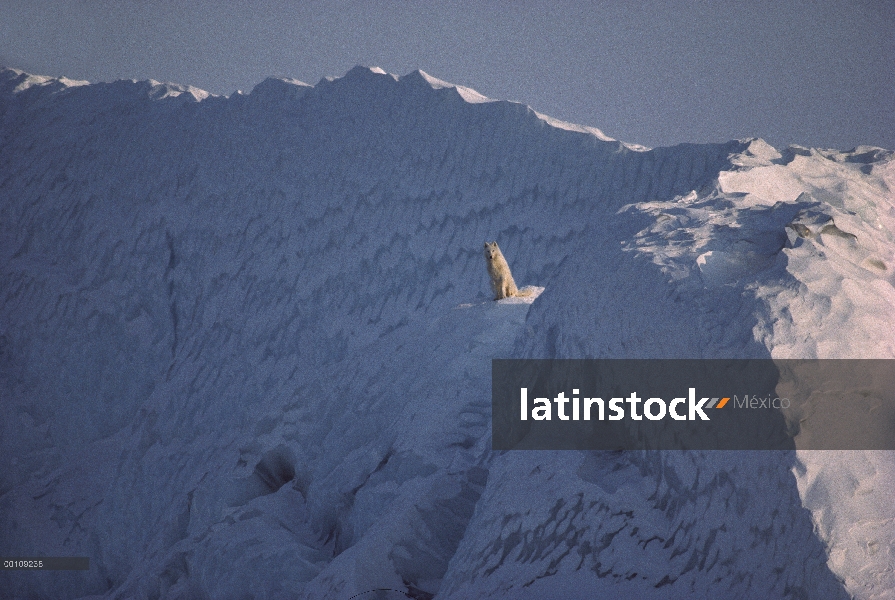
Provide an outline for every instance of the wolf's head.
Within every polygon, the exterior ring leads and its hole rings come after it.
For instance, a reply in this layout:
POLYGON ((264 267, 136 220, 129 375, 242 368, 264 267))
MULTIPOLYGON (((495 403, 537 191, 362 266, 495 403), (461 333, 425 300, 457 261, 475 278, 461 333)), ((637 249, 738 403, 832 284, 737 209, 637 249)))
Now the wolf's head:
POLYGON ((487 260, 492 261, 503 256, 496 242, 488 242, 486 241, 484 245, 484 253, 487 260))

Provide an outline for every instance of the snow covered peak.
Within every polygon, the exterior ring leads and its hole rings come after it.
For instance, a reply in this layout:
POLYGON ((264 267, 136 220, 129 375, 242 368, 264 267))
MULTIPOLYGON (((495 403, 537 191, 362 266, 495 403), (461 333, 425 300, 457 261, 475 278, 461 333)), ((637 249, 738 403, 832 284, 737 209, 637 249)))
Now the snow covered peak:
POLYGON ((380 67, 372 66, 374 67, 369 67, 361 65, 357 65, 346 73, 346 77, 361 77, 369 75, 385 75, 397 80, 397 76, 388 73, 380 67))
POLYGON ((379 80, 383 78, 391 79, 393 81, 398 81, 398 76, 389 73, 378 67, 369 67, 357 65, 351 69, 340 79, 347 82, 370 81, 379 80))
POLYGON ((479 93, 471 88, 450 83, 432 76, 422 70, 417 70, 400 78, 403 81, 415 83, 420 82, 432 89, 454 89, 460 97, 467 102, 473 104, 491 102, 496 101, 479 93))
POLYGON ((142 88, 148 84, 147 96, 154 100, 163 100, 169 98, 180 98, 195 102, 199 102, 211 96, 209 92, 193 86, 179 84, 167 82, 160 82, 153 80, 149 80, 145 82, 132 81, 142 88))
POLYGON ((740 141, 746 146, 742 151, 737 154, 732 160, 733 164, 744 167, 762 165, 781 158, 780 152, 762 139, 758 138, 748 138, 740 141))
MULTIPOLYGON (((451 83, 435 77, 422 70, 417 70, 400 77, 377 67, 368 67, 359 65, 354 67, 341 77, 324 77, 314 86, 295 79, 280 77, 270 77, 255 86, 249 95, 254 104, 299 100, 310 92, 325 93, 330 89, 353 90, 358 99, 370 98, 383 93, 393 97, 399 97, 407 87, 425 91, 449 90, 466 104, 496 104, 511 107, 510 112, 520 109, 533 115, 540 121, 556 128, 591 135, 600 141, 617 142, 596 127, 584 126, 562 121, 535 111, 519 103, 492 99, 469 87, 451 83)), ((92 86, 111 86, 122 99, 132 97, 147 97, 153 100, 178 99, 182 101, 200 102, 214 95, 197 87, 175 83, 133 79, 97 84, 92 86)), ((31 75, 19 70, 6 68, 0 71, 0 89, 16 93, 35 87, 55 92, 78 86, 90 86, 89 82, 43 76, 31 75)), ((636 144, 624 143, 629 150, 643 151, 647 148, 636 144)), ((234 94, 234 100, 242 94, 234 94)))
POLYGON ((56 78, 45 76, 32 75, 20 70, 11 68, 2 68, 0 71, 0 92, 7 93, 20 93, 33 87, 38 87, 47 89, 54 92, 73 87, 88 85, 90 82, 69 79, 65 77, 56 78))
POLYGON ((249 95, 254 99, 273 99, 284 100, 282 99, 298 100, 314 87, 297 79, 287 78, 281 78, 269 77, 254 87, 249 95))
MULTIPOLYGON (((538 118, 551 126, 569 131, 573 131, 592 135, 603 141, 613 142, 617 140, 606 135, 599 129, 595 127, 585 126, 563 121, 538 112, 534 111, 538 118)), ((634 144, 627 144, 626 142, 625 146, 636 151, 645 151, 649 149, 645 146, 634 144)))
MULTIPOLYGON (((153 100, 163 100, 171 98, 177 98, 194 102, 199 102, 211 96, 209 92, 192 86, 160 81, 151 80, 120 80, 110 83, 91 84, 95 88, 99 86, 109 86, 122 91, 126 95, 134 92, 138 95, 143 95, 153 100)), ((51 93, 55 93, 73 88, 91 86, 90 82, 70 79, 63 77, 59 78, 29 74, 19 70, 10 68, 0 69, 0 92, 18 94, 33 89, 45 90, 51 93)))
POLYGON ((457 86, 432 76, 421 69, 418 69, 400 78, 403 80, 412 81, 417 80, 421 80, 430 87, 434 89, 449 88, 453 88, 457 86))

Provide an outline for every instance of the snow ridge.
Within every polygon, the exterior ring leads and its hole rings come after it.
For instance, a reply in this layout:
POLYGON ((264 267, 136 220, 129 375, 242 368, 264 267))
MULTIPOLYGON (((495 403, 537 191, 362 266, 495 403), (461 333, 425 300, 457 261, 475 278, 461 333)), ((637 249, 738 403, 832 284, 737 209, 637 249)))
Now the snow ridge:
POLYGON ((415 598, 552 598, 578 590, 628 597, 882 597, 892 586, 893 520, 885 508, 893 458, 884 452, 837 458, 845 469, 832 474, 813 453, 491 453, 490 448, 490 359, 494 357, 894 357, 895 283, 895 164, 889 151, 865 147, 846 152, 792 148, 779 151, 756 139, 648 150, 608 139, 595 129, 564 125, 517 103, 494 101, 418 71, 402 77, 358 66, 343 77, 309 84, 269 78, 249 93, 218 98, 187 86, 131 81, 86 85, 0 70, 0 363, 0 546, 6 554, 90 555, 92 570, 45 577, 4 571, 0 583, 14 597, 265 597, 346 598, 377 588, 403 590, 415 598), (484 240, 498 240, 518 284, 545 288, 533 303, 491 303, 481 249, 484 240), (873 484, 859 493, 845 485, 850 472, 873 484))

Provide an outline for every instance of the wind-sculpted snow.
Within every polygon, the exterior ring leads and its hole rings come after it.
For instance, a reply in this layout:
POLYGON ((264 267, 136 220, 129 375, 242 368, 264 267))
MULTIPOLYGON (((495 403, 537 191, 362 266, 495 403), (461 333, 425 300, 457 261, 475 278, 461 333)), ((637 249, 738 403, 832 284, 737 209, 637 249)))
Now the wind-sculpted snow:
POLYGON ((838 454, 835 472, 812 452, 494 453, 490 450, 490 359, 496 357, 893 357, 895 182, 891 152, 865 148, 846 153, 795 148, 778 151, 757 140, 646 150, 416 72, 400 77, 361 67, 311 86, 292 80, 267 79, 249 94, 220 98, 187 86, 149 82, 90 84, 0 71, 0 527, 0 555, 90 556, 89 572, 2 573, 6 597, 344 598, 383 587, 421 598, 574 597, 581 590, 621 597, 882 598, 892 588, 895 524, 886 495, 895 473, 890 453, 838 454), (481 249, 484 240, 498 240, 518 284, 545 288, 536 300, 492 302, 481 249))

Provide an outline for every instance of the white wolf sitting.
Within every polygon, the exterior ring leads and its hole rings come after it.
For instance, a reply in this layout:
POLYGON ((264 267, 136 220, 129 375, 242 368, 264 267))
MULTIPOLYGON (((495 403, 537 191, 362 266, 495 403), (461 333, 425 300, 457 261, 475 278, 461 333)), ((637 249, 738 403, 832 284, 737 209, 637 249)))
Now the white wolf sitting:
POLYGON ((484 252, 491 285, 495 295, 495 300, 516 296, 527 296, 531 295, 531 291, 527 289, 520 292, 517 287, 514 281, 508 264, 496 242, 496 241, 490 243, 486 241, 484 245, 484 252))

